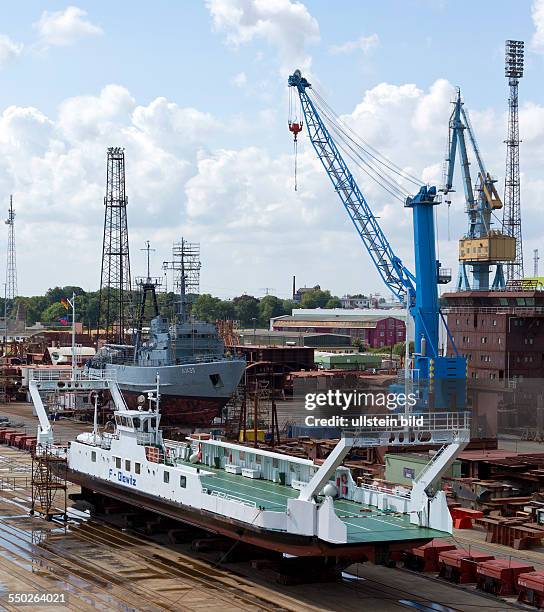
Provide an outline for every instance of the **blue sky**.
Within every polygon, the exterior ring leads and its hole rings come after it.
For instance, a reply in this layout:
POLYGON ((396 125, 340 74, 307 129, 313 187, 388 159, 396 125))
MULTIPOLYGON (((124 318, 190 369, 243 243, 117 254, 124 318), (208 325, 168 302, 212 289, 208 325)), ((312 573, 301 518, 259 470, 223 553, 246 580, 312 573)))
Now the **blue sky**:
MULTIPOLYGON (((0 66, 3 86, 0 90, 0 142, 5 161, 0 166, 0 197, 15 193, 19 241, 20 292, 27 295, 57 284, 80 284, 89 289, 97 287, 105 146, 117 144, 127 147, 127 172, 134 267, 144 265, 138 249, 147 237, 158 245, 158 262, 168 257, 169 244, 182 234, 203 243, 203 289, 227 297, 246 291, 257 294, 266 286, 273 286, 279 295, 288 295, 292 273, 304 284, 320 283, 336 292, 383 291, 363 252, 353 256, 359 245, 308 146, 301 144, 301 193, 294 197, 291 188, 291 145, 287 131, 286 79, 291 68, 303 64, 329 103, 352 121, 376 147, 426 180, 434 179, 442 163, 451 86, 461 85, 486 157, 500 183, 504 168, 504 119, 507 91, 503 70, 504 39, 513 38, 527 41, 526 74, 520 88, 522 105, 526 105, 526 127, 534 132, 521 156, 527 185, 528 217, 537 210, 544 129, 542 101, 544 11, 538 1, 395 0, 369 1, 212 0, 173 2, 74 2, 70 19, 65 2, 32 2, 0 5, 0 36, 0 66), (45 235, 72 236, 77 254, 63 267, 42 263, 43 273, 36 275, 34 255, 45 235), (386 125, 398 123, 398 148, 394 131, 382 139, 371 119, 376 115, 386 125), (8 44, 9 54, 2 56, 2 44, 8 44)), ((400 227, 386 198, 369 191, 371 200, 403 257, 410 261, 409 220, 405 215, 400 227)), ((456 236, 465 226, 464 215, 449 213, 450 241, 442 230, 444 262, 455 267, 456 236)), ((528 221, 526 258, 540 239, 541 229, 528 221)), ((63 259, 63 245, 54 245, 54 257, 63 259)))
MULTIPOLYGON (((124 84, 142 104, 158 95, 225 117, 240 110, 242 103, 244 112, 259 108, 259 100, 250 97, 243 100, 231 82, 233 75, 245 71, 251 84, 265 78, 278 79, 278 69, 271 46, 259 40, 237 48, 225 48, 223 34, 212 31, 209 12, 199 0, 172 2, 158 0, 152 3, 135 0, 131 3, 77 2, 77 6, 87 11, 89 20, 103 29, 105 34, 79 41, 76 46, 52 48, 46 53, 30 52, 4 71, 0 105, 33 105, 51 114, 65 97, 94 93, 108 83, 124 84), (254 59, 259 52, 266 55, 259 62, 254 59)), ((321 42, 308 45, 314 69, 338 109, 349 110, 366 90, 383 81, 391 83, 415 83, 424 88, 441 77, 462 85, 474 104, 480 107, 504 103, 505 92, 502 80, 504 40, 508 37, 529 41, 534 29, 530 12, 531 0, 455 0, 384 0, 378 1, 346 0, 336 3, 323 0, 304 3, 319 23, 321 42), (378 46, 366 58, 355 52, 337 55, 330 53, 330 47, 375 33, 379 36, 378 46)), ((27 2, 0 4, 0 18, 7 36, 28 46, 36 44, 36 30, 32 26, 44 11, 58 11, 66 8, 66 2, 27 2)), ((542 59, 529 53, 527 57, 527 77, 523 83, 524 93, 533 98, 539 95, 538 78, 542 70, 542 59)))

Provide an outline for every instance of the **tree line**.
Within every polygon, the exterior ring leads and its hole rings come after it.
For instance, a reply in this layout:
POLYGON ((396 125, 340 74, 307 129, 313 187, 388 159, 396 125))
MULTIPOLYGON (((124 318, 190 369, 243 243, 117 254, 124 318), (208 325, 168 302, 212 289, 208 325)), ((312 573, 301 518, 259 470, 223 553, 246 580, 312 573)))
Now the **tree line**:
MULTIPOLYGON (((304 292, 300 303, 270 295, 259 298, 245 294, 229 300, 224 300, 206 293, 189 297, 191 313, 198 319, 210 322, 228 319, 238 321, 241 327, 268 327, 270 318, 290 314, 294 308, 333 308, 341 306, 340 300, 329 291, 316 288, 304 292)), ((21 296, 17 297, 14 304, 8 303, 8 310, 14 317, 19 305, 24 309, 27 326, 40 322, 46 325, 58 326, 63 318, 71 314, 61 303, 62 298, 71 298, 72 294, 76 294, 76 305, 77 319, 88 329, 96 329, 98 325, 100 291, 88 292, 77 286, 51 287, 44 295, 27 297, 21 296)), ((170 319, 174 317, 179 296, 172 292, 159 292, 157 295, 160 313, 170 319)), ((4 301, 0 298, 0 313, 4 312, 4 301)), ((136 293, 133 300, 138 304, 139 298, 136 293)))

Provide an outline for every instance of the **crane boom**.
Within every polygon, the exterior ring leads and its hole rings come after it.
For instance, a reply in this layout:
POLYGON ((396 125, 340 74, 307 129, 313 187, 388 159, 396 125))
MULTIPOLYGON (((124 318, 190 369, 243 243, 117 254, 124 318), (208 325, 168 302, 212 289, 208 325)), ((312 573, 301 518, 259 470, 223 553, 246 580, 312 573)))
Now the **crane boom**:
POLYGON ((297 71, 289 79, 289 85, 297 87, 310 138, 335 190, 338 194, 375 265, 381 277, 387 286, 401 302, 405 302, 407 292, 412 303, 415 293, 414 277, 395 254, 349 169, 306 90, 312 86, 297 71))
POLYGON ((492 228, 492 216, 494 210, 502 208, 502 203, 495 187, 495 181, 486 169, 469 117, 468 112, 465 108, 458 88, 453 110, 449 122, 449 143, 446 161, 447 167, 445 186, 443 190, 446 194, 453 190, 454 171, 457 153, 461 164, 469 231, 460 241, 459 258, 460 263, 457 290, 488 290, 492 265, 496 267, 492 288, 504 287, 503 261, 507 261, 513 256, 507 252, 515 246, 508 239, 492 228), (474 193, 467 144, 471 145, 478 167, 478 182, 474 193), (469 279, 469 269, 472 273, 472 284, 469 279))

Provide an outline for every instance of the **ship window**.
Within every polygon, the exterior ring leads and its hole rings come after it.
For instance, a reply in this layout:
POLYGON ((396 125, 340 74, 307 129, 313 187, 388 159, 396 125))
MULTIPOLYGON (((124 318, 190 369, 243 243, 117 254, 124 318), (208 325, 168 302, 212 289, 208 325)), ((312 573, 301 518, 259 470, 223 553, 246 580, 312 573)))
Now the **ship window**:
POLYGON ((93 451, 91 453, 91 460, 92 462, 96 462, 96 453, 97 452, 93 451))
POLYGON ((121 468, 121 458, 119 457, 115 457, 116 468, 119 469, 121 468))
POLYGON ((218 387, 222 387, 223 383, 220 374, 210 374, 209 377, 211 381, 213 386, 217 388, 218 387))
POLYGON ((125 469, 126 471, 130 471, 131 469, 131 464, 130 460, 126 459, 125 462, 125 469))
POLYGON ((168 471, 164 471, 163 475, 163 479, 165 483, 169 483, 169 473, 168 471))
POLYGON ((134 417, 133 420, 133 426, 138 429, 140 428, 140 418, 138 417, 134 417))
POLYGON ((240 461, 246 460, 245 459, 245 453, 244 451, 240 451, 239 453, 239 457, 240 461))
POLYGON ((149 420, 150 424, 150 428, 153 429, 154 429, 156 425, 156 421, 155 417, 154 417, 149 420))
POLYGON ((186 476, 180 475, 180 487, 185 488, 186 488, 186 476))
POLYGON ((134 470, 136 474, 140 474, 141 472, 141 464, 139 462, 135 462, 134 469, 134 470))
POLYGON ((115 421, 118 426, 119 424, 120 426, 121 422, 119 415, 115 415, 115 421))
POLYGON ((148 419, 144 419, 143 422, 143 432, 148 433, 149 431, 149 426, 148 419))
POLYGON ((272 463, 273 468, 278 468, 279 466, 279 460, 277 458, 273 458, 272 463))

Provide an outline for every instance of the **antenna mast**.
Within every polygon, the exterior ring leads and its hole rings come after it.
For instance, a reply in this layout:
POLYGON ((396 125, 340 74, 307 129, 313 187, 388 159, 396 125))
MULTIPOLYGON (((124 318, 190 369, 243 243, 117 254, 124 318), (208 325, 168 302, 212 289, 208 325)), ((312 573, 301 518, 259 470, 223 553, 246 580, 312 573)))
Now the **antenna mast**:
POLYGON ((198 294, 201 264, 200 259, 200 247, 199 243, 190 243, 182 238, 180 242, 174 242, 172 252, 173 259, 163 263, 163 270, 173 270, 174 274, 174 290, 179 294, 180 298, 178 304, 178 315, 180 324, 187 321, 189 315, 188 310, 188 294, 198 294))
POLYGON ((16 258, 15 233, 15 225, 14 221, 15 217, 15 213, 13 207, 13 196, 10 194, 10 204, 8 212, 8 217, 5 222, 8 227, 7 261, 6 272, 6 299, 12 301, 12 307, 13 305, 13 301, 17 295, 17 281, 16 258))
POLYGON ((133 323, 133 311, 130 266, 127 214, 127 199, 125 189, 125 166, 124 149, 120 147, 110 147, 107 151, 107 183, 104 201, 105 208, 99 308, 99 321, 104 325, 106 341, 119 344, 126 344, 125 334, 127 327, 133 323))

